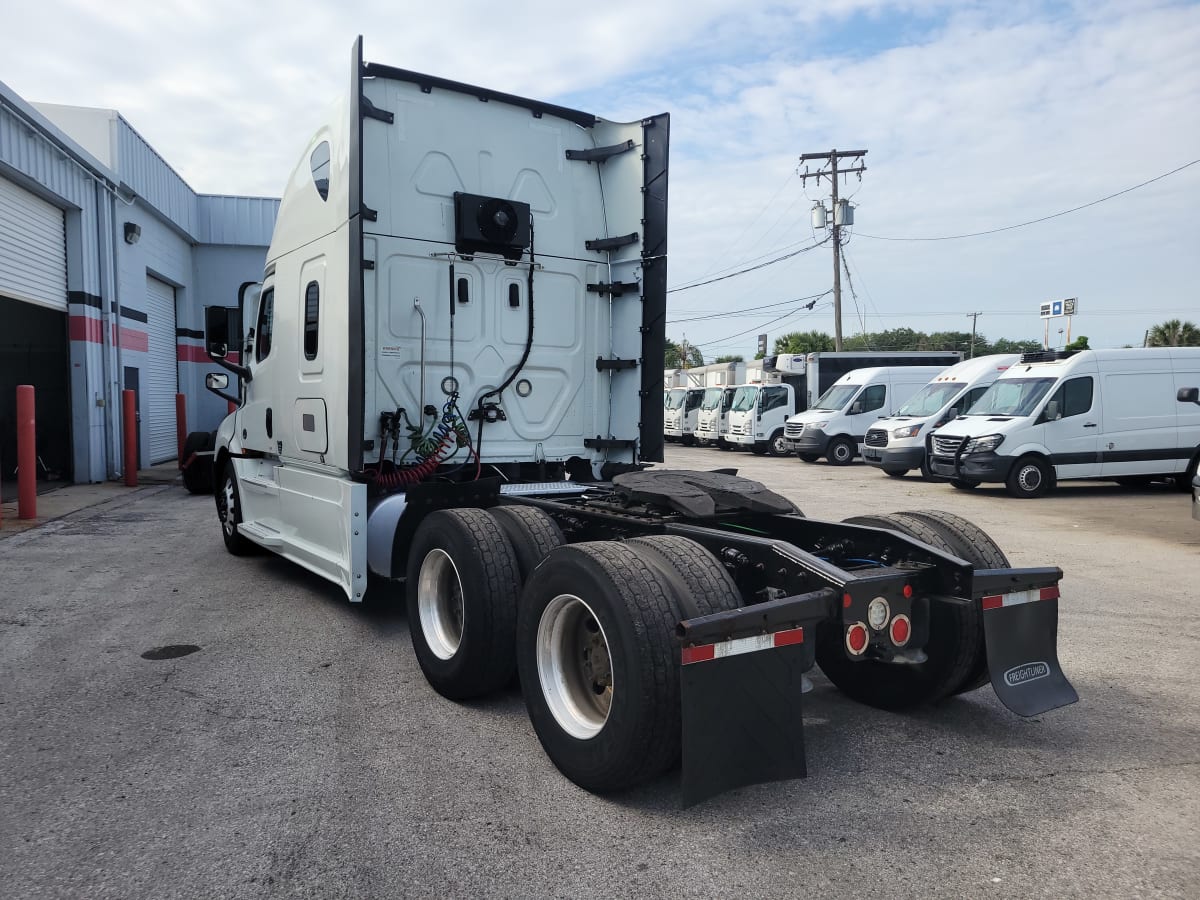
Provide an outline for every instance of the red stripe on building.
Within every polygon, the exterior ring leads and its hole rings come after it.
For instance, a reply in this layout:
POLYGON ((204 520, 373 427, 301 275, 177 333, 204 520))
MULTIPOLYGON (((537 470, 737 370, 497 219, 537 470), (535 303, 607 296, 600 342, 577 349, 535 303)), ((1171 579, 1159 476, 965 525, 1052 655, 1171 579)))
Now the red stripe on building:
POLYGON ((69 340, 74 341, 82 341, 98 343, 102 343, 103 335, 101 320, 83 315, 70 315, 68 324, 69 328, 69 340))
POLYGON ((210 363, 211 361, 203 347, 195 345, 185 344, 181 343, 177 345, 177 358, 179 362, 202 363, 210 363))
POLYGON ((148 352, 148 332, 123 327, 119 328, 114 322, 113 327, 113 343, 118 345, 123 349, 138 352, 148 352))

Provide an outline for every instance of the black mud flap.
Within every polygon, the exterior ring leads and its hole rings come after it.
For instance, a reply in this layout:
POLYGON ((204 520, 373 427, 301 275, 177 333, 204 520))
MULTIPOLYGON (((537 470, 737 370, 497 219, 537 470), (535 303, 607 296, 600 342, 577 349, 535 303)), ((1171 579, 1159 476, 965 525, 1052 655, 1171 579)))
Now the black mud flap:
POLYGON ((686 808, 735 787, 807 776, 801 702, 803 674, 814 665, 814 646, 811 641, 785 644, 774 634, 715 645, 685 649, 681 671, 682 715, 682 804, 686 808), (755 640, 760 649, 738 650, 723 656, 723 651, 755 640))
POLYGON ((1076 702, 1079 696, 1062 671, 1057 655, 1058 589, 1054 586, 982 597, 987 657, 991 681, 998 698, 1013 712, 1027 717, 1076 702))

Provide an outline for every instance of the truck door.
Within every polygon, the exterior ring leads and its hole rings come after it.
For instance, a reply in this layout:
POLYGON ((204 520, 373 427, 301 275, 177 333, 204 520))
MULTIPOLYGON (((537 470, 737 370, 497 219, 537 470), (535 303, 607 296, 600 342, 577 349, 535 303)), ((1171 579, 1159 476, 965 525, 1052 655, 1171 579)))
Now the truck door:
POLYGON ((854 440, 860 444, 864 442, 867 429, 886 413, 887 383, 877 383, 869 385, 861 391, 851 406, 849 415, 852 417, 849 426, 854 440))
POLYGON ((1095 390, 1094 379, 1091 375, 1064 380, 1043 407, 1043 441, 1050 453, 1050 462, 1055 465, 1059 478, 1093 477, 1100 474, 1099 447, 1099 434, 1102 430, 1100 403, 1095 390))
POLYGON ((239 409, 237 424, 243 448, 276 456, 276 418, 279 413, 275 408, 275 385, 279 375, 277 371, 280 354, 274 352, 274 285, 268 281, 261 292, 254 320, 252 338, 248 334, 246 364, 251 371, 253 381, 248 385, 246 403, 239 409))

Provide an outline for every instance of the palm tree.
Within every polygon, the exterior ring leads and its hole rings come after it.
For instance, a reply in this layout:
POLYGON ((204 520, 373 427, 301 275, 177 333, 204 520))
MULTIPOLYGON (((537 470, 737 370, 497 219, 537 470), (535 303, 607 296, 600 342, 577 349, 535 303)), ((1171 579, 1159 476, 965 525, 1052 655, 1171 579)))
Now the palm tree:
POLYGON ((1151 328, 1146 341, 1147 346, 1155 347, 1200 346, 1200 331, 1194 323, 1176 319, 1172 319, 1151 328))

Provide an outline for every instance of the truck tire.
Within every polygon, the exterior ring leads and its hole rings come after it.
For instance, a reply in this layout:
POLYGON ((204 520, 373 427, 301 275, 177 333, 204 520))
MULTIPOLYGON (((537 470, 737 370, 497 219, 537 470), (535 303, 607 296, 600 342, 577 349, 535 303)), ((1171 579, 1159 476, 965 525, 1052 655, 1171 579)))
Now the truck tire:
POLYGON ((636 549, 610 540, 569 545, 556 549, 532 574, 521 596, 516 641, 520 684, 533 728, 550 759, 567 778, 586 790, 600 793, 626 789, 654 778, 676 762, 680 752, 681 718, 679 688, 679 651, 674 629, 681 617, 669 586, 636 549))
POLYGON ((694 540, 672 535, 660 535, 627 539, 624 544, 635 549, 643 559, 667 578, 676 594, 676 600, 682 618, 690 618, 735 609, 742 605, 741 594, 731 575, 708 550, 694 540))
POLYGON ((979 486, 980 482, 963 479, 951 479, 950 483, 955 489, 967 491, 976 489, 979 486))
POLYGON ((215 498, 218 515, 222 528, 222 535, 227 551, 236 556, 248 555, 254 551, 256 546, 241 534, 239 528, 242 521, 240 494, 232 462, 227 460, 223 469, 221 483, 215 494, 215 498))
POLYGON ((182 473, 185 488, 192 494, 211 494, 214 488, 213 481, 213 457, 208 456, 192 458, 194 453, 212 451, 215 445, 215 432, 191 432, 185 440, 181 464, 185 464, 182 473))
MULTIPOLYGON (((925 647, 926 661, 916 664, 889 664, 874 660, 852 661, 846 655, 840 623, 828 623, 818 628, 816 653, 817 661, 825 675, 845 694, 867 705, 888 710, 897 710, 935 702, 955 694, 975 671, 982 651, 982 610, 975 606, 953 606, 931 603, 930 635, 925 647)), ((859 516, 846 519, 846 523, 891 529, 921 541, 940 551, 953 554, 954 550, 946 539, 926 522, 901 512, 885 516, 859 516)))
POLYGON ((418 526, 410 548, 406 570, 406 600, 411 639, 419 665, 433 689, 451 700, 461 700, 490 693, 508 684, 515 669, 514 637, 520 582, 518 558, 497 519, 487 510, 466 508, 438 510, 429 514, 418 526))
POLYGON ((883 468, 884 473, 890 477, 899 478, 904 476, 908 473, 908 469, 887 468, 883 468))
POLYGON ((1006 481, 1007 492, 1012 496, 1021 499, 1032 499, 1042 496, 1055 486, 1055 476, 1053 470, 1040 456, 1028 455, 1019 459, 1012 468, 1006 481))
POLYGON ((769 445, 765 442, 757 442, 749 447, 750 451, 755 455, 762 456, 767 454, 769 450, 769 445))
POLYGON ((805 463, 816 463, 820 458, 820 454, 802 453, 797 453, 798 458, 805 463))
POLYGON ((1175 485, 1178 490, 1187 493, 1192 491, 1192 483, 1197 474, 1200 469, 1200 451, 1196 452, 1183 473, 1174 476, 1175 485))
MULTIPOLYGON (((1002 550, 988 534, 965 518, 946 512, 935 510, 907 511, 906 515, 925 521, 938 530, 953 548, 956 555, 970 563, 977 569, 996 568, 1009 568, 1010 562, 1002 550)), ((955 693, 959 694, 976 690, 990 681, 984 636, 981 628, 978 636, 983 645, 974 669, 955 693)))
POLYGON ((489 510, 509 539, 516 556, 520 578, 523 583, 537 566, 548 556, 551 551, 565 543, 561 529, 551 517, 540 509, 521 506, 498 506, 489 510))
POLYGON ((791 451, 787 445, 786 439, 782 429, 772 435, 768 443, 768 452, 771 456, 780 457, 789 455, 791 451))
POLYGON ((831 440, 826 451, 826 457, 828 462, 833 465, 841 466, 850 465, 857 453, 855 442, 846 437, 840 436, 831 440))

